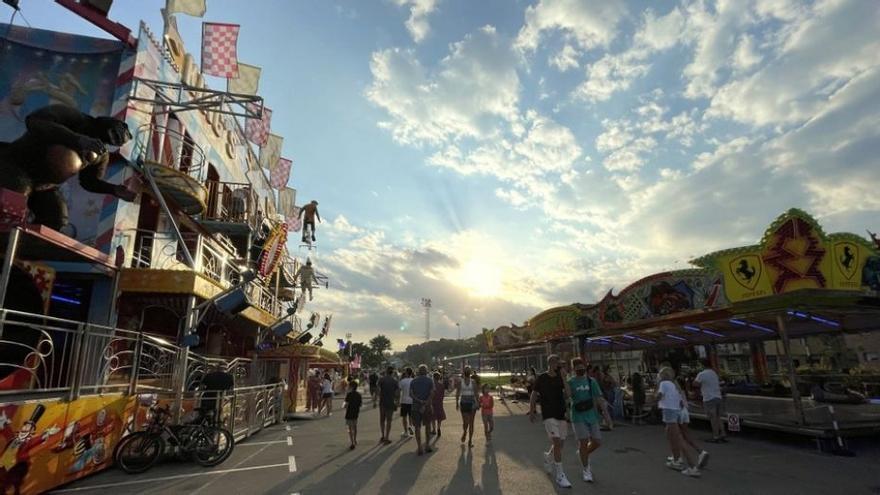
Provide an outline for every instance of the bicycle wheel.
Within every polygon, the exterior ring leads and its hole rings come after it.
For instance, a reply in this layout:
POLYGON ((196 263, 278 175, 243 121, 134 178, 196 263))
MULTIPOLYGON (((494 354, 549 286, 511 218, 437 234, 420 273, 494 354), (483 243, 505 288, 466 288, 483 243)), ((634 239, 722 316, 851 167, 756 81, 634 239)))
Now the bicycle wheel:
POLYGON ((234 437, 229 431, 223 428, 209 427, 205 427, 195 445, 193 452, 193 459, 199 464, 206 467, 215 466, 225 461, 232 453, 234 446, 234 437))
POLYGON ((124 471, 129 474, 141 473, 147 470, 155 464, 161 456, 165 449, 165 440, 160 436, 143 431, 138 431, 122 439, 117 446, 114 453, 114 460, 119 467, 124 471))

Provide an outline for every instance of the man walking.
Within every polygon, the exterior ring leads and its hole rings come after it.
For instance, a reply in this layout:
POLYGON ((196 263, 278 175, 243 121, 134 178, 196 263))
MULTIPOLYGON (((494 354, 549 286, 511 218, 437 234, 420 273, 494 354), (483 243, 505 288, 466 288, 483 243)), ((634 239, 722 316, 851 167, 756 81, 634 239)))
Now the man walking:
POLYGON ((597 381, 587 375, 587 366, 584 360, 580 358, 572 359, 572 365, 575 375, 565 382, 566 392, 571 401, 570 419, 575 436, 579 443, 579 453, 583 468, 582 479, 587 482, 594 482, 589 455, 601 446, 600 422, 598 413, 599 401, 603 400, 602 391, 597 381))
POLYGON ((713 435, 712 443, 726 443, 727 441, 723 422, 721 418, 723 411, 723 403, 719 377, 717 373, 713 368, 709 359, 703 359, 702 362, 704 369, 696 377, 694 381, 694 385, 699 385, 702 397, 705 412, 711 424, 713 435))
POLYGON ((379 443, 386 444, 390 444, 390 430, 394 411, 397 407, 397 401, 399 386, 393 375, 394 368, 389 366, 386 371, 385 375, 379 380, 379 403, 380 409, 379 413, 380 419, 380 429, 382 436, 379 443))
POLYGON ((428 377, 428 368, 424 363, 418 366, 418 375, 410 384, 410 394, 412 401, 412 406, 410 416, 415 432, 415 436, 417 443, 417 454, 421 455, 425 452, 432 452, 430 445, 430 435, 431 411, 434 388, 434 384, 432 379, 428 377), (424 426, 425 440, 425 449, 422 448, 421 431, 423 425, 424 426))
POLYGON ((551 449, 544 454, 545 469, 549 474, 554 475, 557 485, 563 488, 568 488, 572 486, 564 473, 562 465, 562 456, 563 442, 567 434, 568 426, 565 414, 565 376, 557 355, 549 355, 548 360, 548 370, 537 377, 534 383, 530 398, 529 418, 533 423, 536 418, 536 402, 540 400, 542 417, 545 429, 551 441, 551 449))
POLYGON ((403 431, 401 437, 414 436, 413 426, 410 421, 410 415, 412 408, 412 399, 410 393, 410 387, 414 374, 412 368, 406 367, 402 376, 399 382, 400 392, 400 409, 403 431))
POLYGON ((369 380, 368 378, 369 386, 369 390, 372 401, 373 407, 375 409, 377 405, 378 393, 378 388, 379 376, 375 370, 371 370, 369 374, 369 380))

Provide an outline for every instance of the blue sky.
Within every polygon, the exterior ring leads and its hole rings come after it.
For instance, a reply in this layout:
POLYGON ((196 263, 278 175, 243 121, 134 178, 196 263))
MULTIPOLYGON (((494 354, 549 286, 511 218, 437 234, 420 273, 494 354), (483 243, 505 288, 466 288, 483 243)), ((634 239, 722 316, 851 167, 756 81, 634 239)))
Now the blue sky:
MULTIPOLYGON (((522 321, 550 305, 595 301, 606 292, 658 271, 687 267, 687 259, 718 249, 755 242, 775 217, 792 206, 816 215, 829 232, 877 229, 880 175, 880 8, 862 0, 602 2, 567 0, 312 0, 248 2, 209 0, 205 20, 240 23, 239 60, 264 67, 260 91, 273 112, 273 131, 285 137, 284 155, 295 159, 291 182, 301 200, 319 199, 325 223, 319 226, 318 268, 331 276, 331 290, 318 293, 312 309, 334 313, 334 333, 352 332, 357 340, 385 332, 398 350, 422 339, 421 297, 433 298, 432 336, 456 336, 456 321, 469 336, 481 328, 522 321)), ((48 1, 22 0, 24 13, 33 26, 99 35, 90 25, 48 1)), ((160 33, 162 1, 116 2, 110 16, 136 30, 139 18, 160 33)), ((189 51, 198 53, 201 19, 179 15, 178 22, 189 51)))

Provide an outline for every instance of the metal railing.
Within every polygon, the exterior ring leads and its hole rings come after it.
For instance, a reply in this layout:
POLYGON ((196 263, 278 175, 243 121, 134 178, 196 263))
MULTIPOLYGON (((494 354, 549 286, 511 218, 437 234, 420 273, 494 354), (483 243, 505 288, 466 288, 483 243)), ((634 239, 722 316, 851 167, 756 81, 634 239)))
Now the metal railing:
POLYGON ((259 197, 250 183, 238 183, 210 181, 206 182, 208 192, 207 208, 202 214, 202 220, 246 224, 255 230, 258 228, 257 213, 259 202, 259 197))
POLYGON ((203 182, 205 178, 205 155, 201 148, 183 131, 179 130, 175 125, 161 125, 157 123, 151 123, 139 127, 135 139, 133 156, 141 158, 145 161, 159 164, 186 174, 199 182, 203 182))
MULTIPOLYGON (((82 394, 128 393, 174 394, 174 370, 182 349, 162 336, 4 309, 0 309, 0 396, 5 400, 8 396, 76 398, 82 394)), ((250 386, 252 375, 252 360, 240 357, 234 358, 208 357, 188 352, 185 390, 194 391, 201 387, 202 378, 211 370, 221 370, 233 374, 236 388, 250 386)))
POLYGON ((215 281, 222 286, 226 287, 236 282, 240 274, 240 270, 235 261, 237 256, 224 248, 217 242, 208 237, 192 233, 182 233, 184 241, 182 246, 175 233, 169 232, 136 231, 134 251, 131 262, 131 268, 176 270, 189 270, 184 257, 182 250, 187 249, 192 256, 196 266, 196 271, 215 281))

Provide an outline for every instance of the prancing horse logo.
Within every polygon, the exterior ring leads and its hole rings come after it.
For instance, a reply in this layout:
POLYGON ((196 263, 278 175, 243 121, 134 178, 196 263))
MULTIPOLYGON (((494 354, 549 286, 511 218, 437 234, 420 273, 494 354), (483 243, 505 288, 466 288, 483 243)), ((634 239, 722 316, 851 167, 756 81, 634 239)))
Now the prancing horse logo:
POLYGON ((740 285, 749 290, 753 290, 756 288, 761 276, 762 266, 760 258, 756 255, 746 255, 735 258, 731 261, 729 266, 732 276, 740 285))
POLYGON ((839 242, 834 245, 834 251, 835 261, 840 271, 848 281, 860 270, 858 270, 860 264, 858 247, 854 243, 848 242, 839 242))

